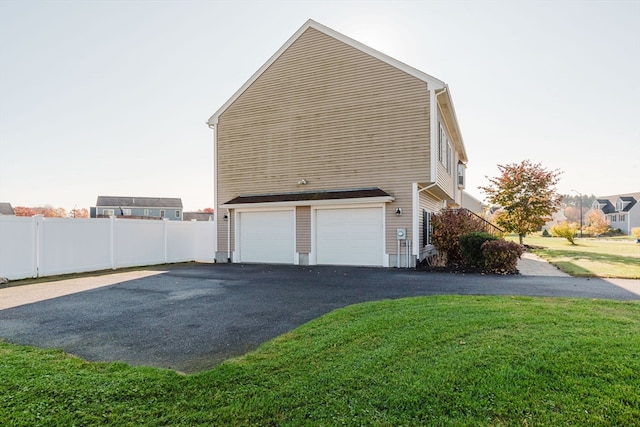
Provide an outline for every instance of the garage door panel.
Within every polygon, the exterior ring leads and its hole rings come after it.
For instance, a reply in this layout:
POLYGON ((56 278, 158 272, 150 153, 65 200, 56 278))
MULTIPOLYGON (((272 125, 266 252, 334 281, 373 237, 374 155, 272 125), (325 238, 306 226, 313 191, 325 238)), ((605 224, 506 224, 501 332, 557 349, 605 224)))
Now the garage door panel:
POLYGON ((344 265, 363 265, 378 266, 382 265, 383 247, 383 208, 346 208, 344 209, 324 209, 316 211, 316 263, 321 264, 344 265))
POLYGON ((254 212, 240 212, 240 218, 239 231, 240 237, 239 241, 240 261, 245 262, 276 263, 293 263, 295 249, 294 244, 294 218, 293 211, 258 211, 254 212))

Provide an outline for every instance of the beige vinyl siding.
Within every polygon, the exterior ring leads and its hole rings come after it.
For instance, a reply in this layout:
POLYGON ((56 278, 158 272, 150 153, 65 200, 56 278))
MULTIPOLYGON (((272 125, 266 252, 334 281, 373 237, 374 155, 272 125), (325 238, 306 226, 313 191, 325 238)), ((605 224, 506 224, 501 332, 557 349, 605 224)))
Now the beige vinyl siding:
MULTIPOLYGON (((395 197, 396 201, 387 205, 387 250, 395 248, 395 225, 410 228, 411 196, 411 182, 427 182, 430 176, 429 135, 429 96, 426 83, 310 27, 251 85, 220 115, 217 127, 218 181, 218 202, 223 203, 241 194, 252 194, 371 187, 379 187, 395 197), (399 205, 406 214, 396 218, 394 211, 399 205), (306 179, 308 185, 296 185, 302 179, 306 179)), ((221 239, 225 238, 225 231, 219 230, 221 239)), ((220 240, 221 247, 227 242, 220 240)))
POLYGON ((224 221, 224 215, 227 215, 226 210, 222 210, 218 217, 219 218, 217 226, 217 230, 218 252, 225 253, 226 258, 227 246, 227 242, 228 228, 229 226, 231 237, 230 248, 233 253, 235 246, 235 242, 234 229, 235 225, 234 214, 234 210, 230 210, 230 212, 228 215, 228 220, 224 221))
POLYGON ((419 193, 419 225, 418 229, 421 234, 419 237, 420 241, 420 247, 425 246, 423 239, 422 232, 424 224, 424 220, 423 211, 426 210, 427 212, 436 213, 440 212, 442 208, 442 200, 429 193, 428 194, 428 190, 419 193))
POLYGON ((296 252, 307 254, 311 252, 311 210, 309 206, 298 206, 296 209, 296 252))
MULTIPOLYGON (((442 148, 443 152, 442 161, 436 160, 436 176, 438 185, 447 195, 453 199, 455 198, 454 189, 454 181, 456 174, 457 156, 455 153, 455 148, 453 142, 451 142, 451 151, 453 159, 451 161, 451 169, 450 174, 447 170, 446 163, 446 155, 447 145, 445 141, 442 148)), ((439 125, 442 125, 448 140, 451 141, 451 135, 445 123, 442 118, 440 111, 438 111, 438 121, 439 125)))

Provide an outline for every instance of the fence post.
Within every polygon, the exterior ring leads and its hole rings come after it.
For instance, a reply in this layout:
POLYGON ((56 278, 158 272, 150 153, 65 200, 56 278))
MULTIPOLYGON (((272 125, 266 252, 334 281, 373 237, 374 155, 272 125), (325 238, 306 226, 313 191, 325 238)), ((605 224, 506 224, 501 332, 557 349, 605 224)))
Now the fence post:
POLYGON ((191 219, 189 223, 189 228, 191 240, 191 255, 192 261, 196 261, 198 257, 199 244, 198 237, 198 225, 196 219, 191 219))
POLYGON ((168 230, 167 230, 169 218, 163 218, 163 231, 164 251, 164 263, 166 264, 168 261, 168 230))
POLYGON ((114 242, 115 224, 115 216, 111 215, 110 218, 110 261, 111 269, 115 270, 116 269, 115 260, 115 246, 114 242))
POLYGON ((33 269, 34 267, 33 276, 36 277, 40 277, 40 273, 42 264, 43 239, 44 233, 43 229, 44 219, 44 215, 40 214, 33 216, 33 230, 34 258, 33 269))

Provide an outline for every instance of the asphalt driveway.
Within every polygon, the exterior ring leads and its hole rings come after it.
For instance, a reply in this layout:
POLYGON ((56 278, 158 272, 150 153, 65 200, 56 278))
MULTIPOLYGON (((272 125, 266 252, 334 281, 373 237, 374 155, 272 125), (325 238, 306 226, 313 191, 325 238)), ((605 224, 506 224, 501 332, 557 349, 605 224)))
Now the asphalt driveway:
POLYGON ((165 273, 7 309, 0 311, 0 337, 7 342, 45 347, 59 348, 91 361, 123 361, 133 365, 147 365, 192 372, 211 368, 226 359, 244 354, 271 339, 333 309, 365 301, 437 294, 558 296, 628 300, 639 300, 640 296, 603 280, 559 277, 469 275, 428 273, 402 269, 340 267, 214 264, 171 267, 165 273))

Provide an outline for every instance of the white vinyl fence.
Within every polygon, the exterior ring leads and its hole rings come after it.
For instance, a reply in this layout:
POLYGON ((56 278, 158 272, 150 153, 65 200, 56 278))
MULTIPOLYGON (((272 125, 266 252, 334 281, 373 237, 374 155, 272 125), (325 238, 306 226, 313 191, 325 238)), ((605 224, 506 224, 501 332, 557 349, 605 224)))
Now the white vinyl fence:
POLYGON ((10 280, 127 267, 191 261, 213 262, 215 257, 215 222, 192 222, 105 218, 93 218, 89 219, 0 216, 0 276, 10 280))

